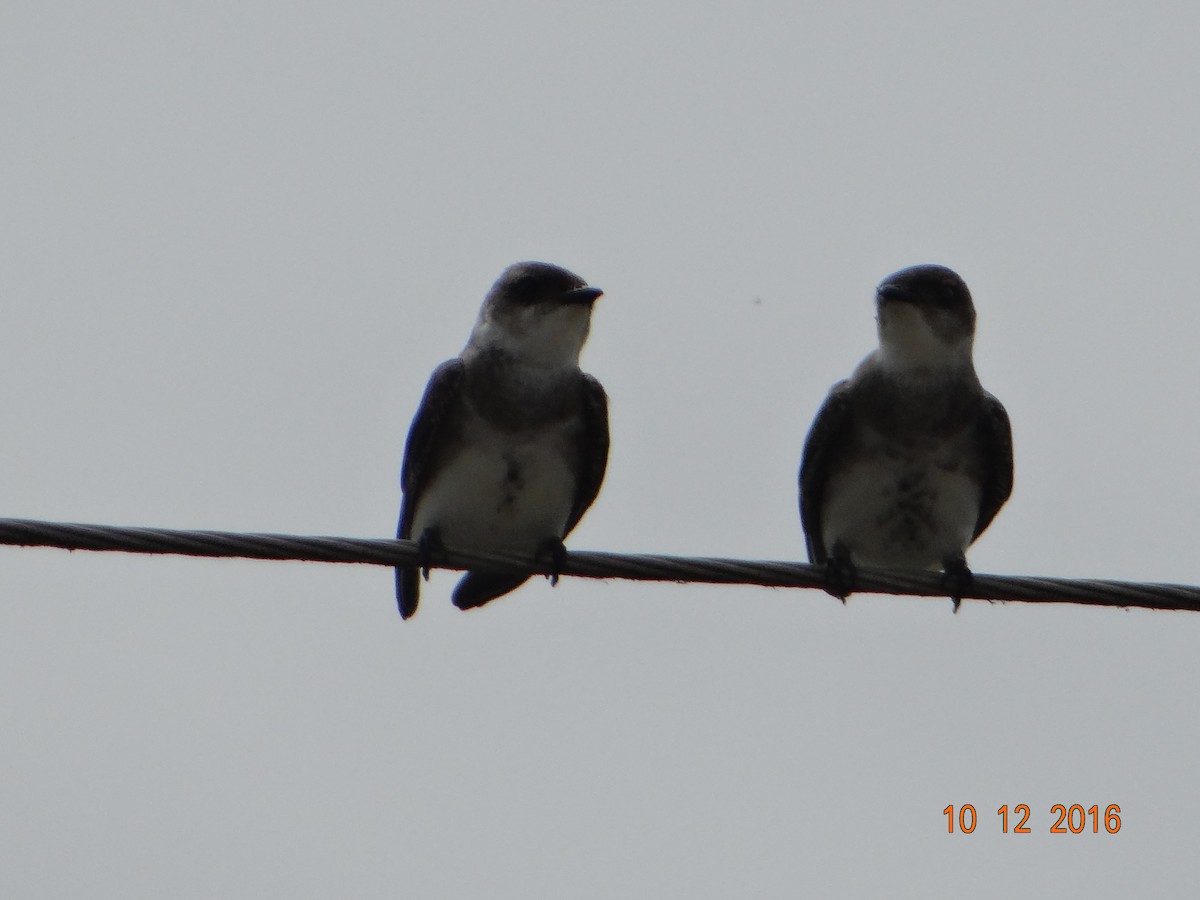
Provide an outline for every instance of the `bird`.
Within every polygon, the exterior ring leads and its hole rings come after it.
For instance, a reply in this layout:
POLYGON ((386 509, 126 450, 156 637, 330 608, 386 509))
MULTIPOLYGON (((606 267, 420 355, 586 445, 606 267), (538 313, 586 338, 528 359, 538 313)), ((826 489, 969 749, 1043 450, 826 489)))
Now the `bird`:
MULTIPOLYGON (((421 571, 427 578, 429 554, 441 548, 522 554, 548 558, 554 583, 566 552, 562 543, 597 497, 606 471, 609 443, 607 395, 598 380, 580 370, 579 355, 589 333, 593 305, 603 292, 564 268, 544 262, 525 261, 507 267, 487 293, 466 345, 458 357, 442 363, 432 374, 408 433, 401 473, 402 501, 396 537, 420 543, 422 564, 396 568, 396 597, 401 616, 408 620, 418 607, 421 571)), ((452 594, 453 604, 464 610, 478 607, 521 586, 531 576, 472 570, 463 575, 452 594)))
POLYGON ((826 591, 843 599, 855 588, 855 566, 942 571, 944 587, 957 608, 972 579, 964 551, 987 528, 1013 491, 1013 448, 1009 416, 999 400, 983 389, 975 371, 972 350, 977 316, 968 287, 958 274, 945 266, 927 264, 908 267, 886 277, 876 288, 878 347, 863 359, 849 378, 834 385, 817 413, 804 444, 798 480, 800 513, 809 562, 826 567, 826 591))

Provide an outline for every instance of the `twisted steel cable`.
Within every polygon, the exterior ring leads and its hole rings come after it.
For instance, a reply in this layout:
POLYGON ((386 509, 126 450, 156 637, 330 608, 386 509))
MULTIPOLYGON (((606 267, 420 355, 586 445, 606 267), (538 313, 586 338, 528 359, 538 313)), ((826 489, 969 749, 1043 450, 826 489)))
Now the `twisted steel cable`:
MULTIPOLYGON (((416 542, 402 540, 182 530, 61 523, 19 519, 0 519, 0 544, 83 550, 380 565, 419 564, 420 556, 416 542)), ((569 551, 559 573, 563 576, 686 583, 732 584, 824 589, 824 568, 793 562, 569 551)), ((963 598, 995 601, 1050 602, 1147 609, 1200 611, 1200 587, 1182 585, 977 574, 963 598)), ((858 570, 857 590, 861 593, 946 597, 939 573, 911 572, 862 568, 858 570)), ((547 562, 508 554, 480 553, 449 549, 432 552, 429 561, 432 567, 462 570, 476 568, 505 572, 550 574, 547 562)))

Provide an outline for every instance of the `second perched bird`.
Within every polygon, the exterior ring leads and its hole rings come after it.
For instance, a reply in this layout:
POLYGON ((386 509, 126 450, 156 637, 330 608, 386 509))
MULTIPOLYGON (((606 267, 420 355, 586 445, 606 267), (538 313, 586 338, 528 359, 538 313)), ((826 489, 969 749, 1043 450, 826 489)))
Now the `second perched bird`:
POLYGON ((895 273, 879 284, 876 295, 879 348, 865 358, 849 379, 835 385, 819 411, 806 440, 799 475, 800 510, 810 563, 828 566, 830 592, 842 598, 854 588, 854 566, 944 570, 947 592, 957 602, 971 582, 964 551, 987 527, 1011 493, 1013 478, 1012 440, 1008 417, 1001 403, 983 389, 973 368, 972 350, 976 315, 968 287, 955 272, 938 265, 919 265, 895 273))
MULTIPOLYGON (((523 262, 507 267, 488 293, 464 351, 435 369, 409 431, 402 471, 403 496, 397 537, 419 541, 426 553, 442 544, 457 549, 525 554, 548 553, 557 565, 564 552, 562 542, 597 496, 606 468, 609 441, 606 395, 597 380, 579 370, 578 357, 589 332, 592 304, 603 293, 566 269, 540 262, 523 262)), ((453 602, 461 609, 477 607, 521 585, 528 576, 470 570, 455 587, 453 602)), ((416 612, 419 595, 419 568, 396 570, 396 597, 403 618, 416 612)))

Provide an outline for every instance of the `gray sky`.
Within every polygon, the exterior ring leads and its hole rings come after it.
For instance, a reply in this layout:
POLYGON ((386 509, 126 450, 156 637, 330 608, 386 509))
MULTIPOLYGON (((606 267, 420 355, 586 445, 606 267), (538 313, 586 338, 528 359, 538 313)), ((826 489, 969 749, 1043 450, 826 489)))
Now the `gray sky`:
MULTIPOLYGON (((1013 417, 1018 470, 1013 498, 969 555, 976 571, 1200 583, 1195 258, 1199 230, 1197 8, 1059 3, 498 4, 64 3, 6 0, 0 8, 0 379, 6 412, 0 484, 4 516, 171 527, 391 536, 403 439, 431 368, 461 349, 486 288, 508 262, 534 257, 565 265, 604 289, 583 363, 610 392, 613 445, 606 487, 569 543, 579 549, 804 559, 794 488, 800 447, 818 403, 874 344, 872 286, 890 271, 919 261, 950 264, 969 282, 978 307, 977 369, 1013 417)), ((0 549, 0 895, 7 897, 843 897, 1192 896, 1197 882, 1200 615, 976 603, 861 596, 844 606, 817 592, 539 580, 471 615, 449 606, 453 574, 436 572, 415 620, 400 622, 387 569, 187 559, 0 549), (1049 835, 1053 803, 1122 806, 1120 834, 1049 835), (976 833, 947 835, 943 807, 971 802, 980 812, 976 833), (1030 804, 1032 835, 1001 834, 996 808, 1030 804)))

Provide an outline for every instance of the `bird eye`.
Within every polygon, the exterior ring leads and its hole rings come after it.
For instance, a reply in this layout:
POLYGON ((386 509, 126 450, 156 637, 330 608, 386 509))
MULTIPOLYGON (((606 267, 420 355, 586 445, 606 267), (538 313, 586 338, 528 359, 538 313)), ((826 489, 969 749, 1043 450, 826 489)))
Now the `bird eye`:
POLYGON ((516 298, 525 299, 531 298, 536 289, 536 280, 532 275, 524 274, 515 279, 510 286, 511 295, 516 298))

